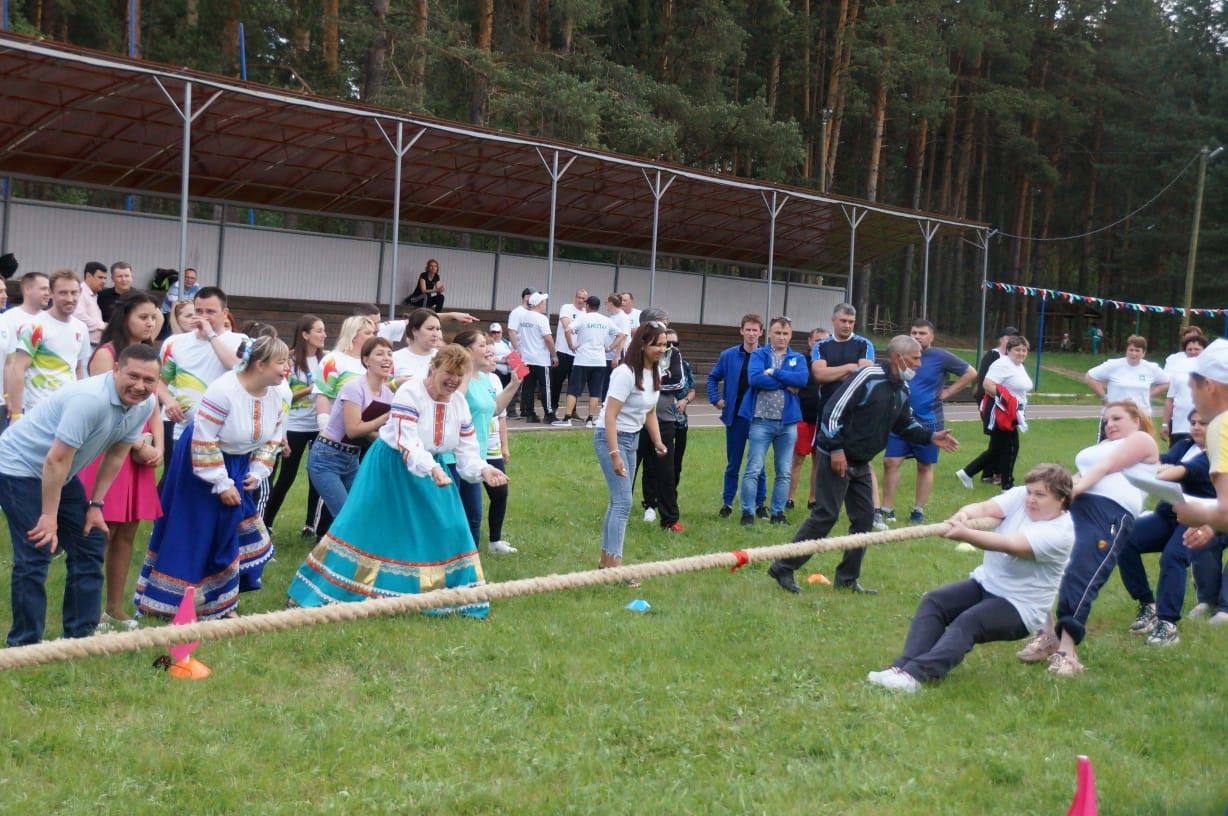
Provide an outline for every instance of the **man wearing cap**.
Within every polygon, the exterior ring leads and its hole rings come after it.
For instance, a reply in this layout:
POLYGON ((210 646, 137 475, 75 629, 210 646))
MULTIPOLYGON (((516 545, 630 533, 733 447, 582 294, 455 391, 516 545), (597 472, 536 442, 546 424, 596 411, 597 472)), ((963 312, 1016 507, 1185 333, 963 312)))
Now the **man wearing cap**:
POLYGON ((572 330, 572 322, 586 313, 586 303, 589 293, 583 288, 576 290, 573 302, 563 305, 559 311, 558 325, 554 343, 559 364, 550 370, 550 402, 549 411, 556 425, 569 428, 572 417, 565 412, 563 417, 558 417, 558 405, 564 382, 569 380, 575 360, 575 356, 567 339, 567 334, 572 330))
MULTIPOLYGON (((1007 325, 1000 332, 996 346, 985 353, 979 362, 974 385, 973 395, 981 415, 981 427, 984 434, 989 436, 988 424, 991 405, 983 404, 985 394, 983 383, 990 366, 1000 358, 1006 356, 1006 343, 1010 338, 1019 334, 1017 327, 1007 325)), ((999 478, 992 463, 986 465, 982 472, 981 481, 987 483, 996 482, 999 478)))
MULTIPOLYGON (((1209 421, 1206 431, 1206 446, 1210 467, 1210 474, 1218 496, 1215 505, 1192 501, 1176 505, 1175 510, 1178 521, 1188 526, 1182 541, 1190 548, 1200 549, 1214 542, 1218 533, 1228 532, 1228 340, 1220 338, 1208 345, 1196 359, 1190 378, 1190 388, 1195 406, 1204 421, 1209 421)), ((1220 611, 1211 620, 1216 623, 1228 623, 1228 612, 1220 611)))
POLYGON ((521 414, 525 421, 531 423, 549 421, 550 385, 549 368, 558 363, 554 342, 550 332, 549 320, 545 313, 548 295, 541 292, 533 292, 528 297, 528 308, 521 310, 514 334, 516 347, 529 371, 524 380, 521 392, 521 414), (534 401, 535 396, 541 401, 544 417, 540 420, 535 412, 534 401))

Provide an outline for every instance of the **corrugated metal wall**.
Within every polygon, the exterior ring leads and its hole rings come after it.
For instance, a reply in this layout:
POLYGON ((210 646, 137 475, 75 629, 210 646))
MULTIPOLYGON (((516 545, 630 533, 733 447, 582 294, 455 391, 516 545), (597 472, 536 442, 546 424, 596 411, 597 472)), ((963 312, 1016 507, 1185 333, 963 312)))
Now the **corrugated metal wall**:
MULTIPOLYGON (((391 286, 391 245, 380 241, 226 223, 193 221, 189 223, 187 263, 198 268, 202 284, 220 284, 230 294, 274 298, 386 302, 391 286)), ((138 287, 148 285, 158 267, 176 267, 179 253, 179 224, 175 218, 16 200, 9 215, 8 249, 16 255, 23 271, 48 271, 65 266, 80 272, 86 261, 97 260, 107 264, 123 259, 132 264, 138 287)), ((446 307, 461 309, 512 309, 525 286, 544 290, 548 284, 545 258, 412 244, 400 246, 394 299, 399 303, 411 290, 429 258, 438 260, 446 290, 446 307)), ((653 300, 677 321, 736 326, 745 312, 762 312, 766 307, 766 282, 743 279, 702 275, 658 270, 653 300)), ((615 289, 636 292, 638 307, 648 306, 651 273, 646 268, 555 260, 551 312, 582 287, 603 299, 615 289)), ((773 284, 772 312, 788 312, 798 328, 828 324, 832 307, 842 299, 842 289, 791 285, 773 284)))

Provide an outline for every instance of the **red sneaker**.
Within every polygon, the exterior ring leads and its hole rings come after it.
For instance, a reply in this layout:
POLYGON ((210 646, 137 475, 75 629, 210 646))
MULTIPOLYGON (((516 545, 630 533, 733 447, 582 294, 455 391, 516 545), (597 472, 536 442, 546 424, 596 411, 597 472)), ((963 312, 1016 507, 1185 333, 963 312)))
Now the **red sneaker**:
POLYGON ((685 532, 685 528, 680 522, 676 522, 664 528, 665 532, 680 533, 685 532))

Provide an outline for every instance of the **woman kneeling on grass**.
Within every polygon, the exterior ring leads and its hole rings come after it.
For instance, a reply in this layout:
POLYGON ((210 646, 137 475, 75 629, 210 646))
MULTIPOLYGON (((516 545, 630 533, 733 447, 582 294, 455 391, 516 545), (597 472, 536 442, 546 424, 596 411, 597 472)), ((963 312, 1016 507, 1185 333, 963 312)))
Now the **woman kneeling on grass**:
POLYGON ((1054 599, 1076 535, 1068 509, 1074 488, 1069 472, 1060 465, 1044 464, 1035 467, 1026 475, 1026 483, 989 500, 963 507, 951 519, 947 538, 964 541, 986 551, 984 561, 967 580, 952 583, 927 593, 919 604, 901 654, 888 669, 868 674, 868 682, 893 690, 916 692, 923 681, 939 680, 952 670, 976 644, 1021 639, 1042 627, 1054 599), (967 522, 984 517, 1001 520, 992 532, 968 528, 967 522))
MULTIPOLYGON (((395 392, 390 415, 363 461, 346 502, 328 532, 299 569, 288 590, 291 604, 311 606, 421 593, 436 589, 472 587, 484 583, 480 560, 457 489, 438 456, 453 451, 459 476, 467 481, 498 485, 507 484, 507 476, 481 459, 469 408, 461 389, 472 367, 469 353, 458 345, 447 345, 431 361, 427 377, 406 382, 395 392)), ((485 618, 490 606, 484 602, 461 607, 430 610, 432 615, 458 611, 470 617, 485 618)))

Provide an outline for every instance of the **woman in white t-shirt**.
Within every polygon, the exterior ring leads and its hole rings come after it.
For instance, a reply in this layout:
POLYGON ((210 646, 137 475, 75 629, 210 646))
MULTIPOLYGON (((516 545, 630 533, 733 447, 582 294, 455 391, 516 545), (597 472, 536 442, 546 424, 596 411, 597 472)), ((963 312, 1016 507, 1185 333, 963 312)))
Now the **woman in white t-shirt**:
POLYGON ((915 692, 923 681, 939 680, 951 671, 976 644, 1021 639, 1042 627, 1054 599, 1076 535, 1068 509, 1074 488, 1070 473, 1060 465, 1044 464, 1034 467, 1025 477, 1025 486, 1015 488, 987 501, 962 507, 949 521, 948 538, 966 542, 985 551, 983 563, 965 580, 945 585, 926 594, 916 610, 901 655, 885 670, 867 675, 870 683, 894 690, 915 692), (968 522, 985 518, 1001 520, 993 532, 968 528, 968 522))
POLYGON ((398 350, 393 354, 394 390, 409 381, 425 379, 430 367, 431 361, 443 343, 443 335, 440 321, 434 312, 427 309, 417 309, 408 316, 405 334, 406 347, 398 350))
POLYGON ((1000 477, 1001 489, 1006 492, 1014 487, 1013 475, 1019 447, 1019 433, 1027 428, 1025 413, 1028 394, 1033 388, 1033 383, 1024 365, 1030 347, 1026 338, 1016 335, 1006 341, 1006 353, 990 365, 982 385, 986 399, 993 401, 993 407, 986 413, 990 438, 988 448, 964 468, 956 472, 957 477, 966 489, 973 488, 973 477, 992 463, 993 472, 1000 477), (1008 407, 1013 400, 1013 413, 1008 407))
POLYGON ((1195 409, 1189 385, 1189 375, 1193 372, 1196 359, 1207 345, 1207 341, 1199 327, 1192 327, 1183 334, 1180 351, 1171 355, 1166 359, 1164 370, 1169 382, 1163 412, 1163 423, 1160 433, 1161 437, 1168 440, 1170 450, 1183 440, 1189 439, 1191 434, 1189 415, 1195 409))
MULTIPOLYGON (((667 348, 664 323, 645 323, 637 330, 621 363, 611 373, 606 397, 597 420, 594 447, 609 489, 610 496, 603 522, 602 546, 599 568, 621 567, 626 525, 632 504, 632 480, 641 430, 647 429, 657 456, 663 456, 668 451, 661 439, 655 411, 660 391, 660 375, 657 364, 667 348)), ((639 586, 633 578, 626 583, 630 586, 639 586)))
MULTIPOLYGON (((1144 359, 1147 349, 1147 339, 1140 335, 1131 335, 1127 340, 1126 357, 1109 360, 1094 367, 1086 373, 1085 380, 1089 386, 1106 404, 1123 400, 1131 400, 1144 412, 1150 415, 1152 397, 1166 390, 1169 378, 1162 367, 1144 359)), ((1103 414, 1098 441, 1104 438, 1103 414)))
POLYGON ((1127 477, 1155 478, 1160 451, 1152 435, 1151 419, 1132 400, 1108 403, 1104 412, 1105 440, 1078 452, 1074 460, 1078 470, 1071 509, 1077 539, 1059 588, 1053 632, 1046 625, 1018 656, 1024 662, 1049 661, 1049 671, 1060 676, 1072 676, 1085 671, 1074 649, 1084 639, 1091 606, 1115 568, 1119 551, 1128 544, 1136 517, 1143 511, 1144 495, 1127 477))

